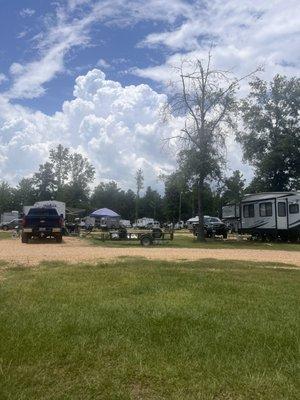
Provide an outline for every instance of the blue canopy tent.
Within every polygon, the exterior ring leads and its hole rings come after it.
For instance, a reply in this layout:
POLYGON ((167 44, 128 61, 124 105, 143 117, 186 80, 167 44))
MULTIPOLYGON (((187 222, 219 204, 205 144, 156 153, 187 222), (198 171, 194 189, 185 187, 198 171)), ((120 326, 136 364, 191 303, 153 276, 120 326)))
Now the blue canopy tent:
POLYGON ((95 218, 96 222, 95 221, 95 226, 96 226, 107 229, 114 228, 118 228, 119 226, 120 219, 120 215, 113 211, 107 208, 103 208, 96 210, 90 214, 90 217, 95 218))
POLYGON ((120 218, 120 215, 113 211, 107 208, 101 208, 95 211, 91 214, 90 213, 90 217, 95 217, 93 218, 99 219, 104 217, 115 218, 120 218))

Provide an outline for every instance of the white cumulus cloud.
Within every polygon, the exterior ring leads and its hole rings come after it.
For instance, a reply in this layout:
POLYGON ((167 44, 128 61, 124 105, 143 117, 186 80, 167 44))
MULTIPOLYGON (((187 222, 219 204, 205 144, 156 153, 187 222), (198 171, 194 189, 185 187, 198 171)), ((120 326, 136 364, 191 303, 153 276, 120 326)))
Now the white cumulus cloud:
POLYGON ((44 162, 50 148, 60 143, 86 155, 97 169, 97 181, 115 179, 124 188, 134 187, 134 175, 137 168, 143 168, 146 183, 159 188, 158 177, 159 172, 170 172, 175 166, 174 154, 165 151, 163 147, 163 138, 170 136, 170 132, 177 129, 177 120, 172 120, 167 124, 162 124, 160 118, 160 109, 167 99, 165 95, 159 94, 146 85, 132 85, 123 87, 119 82, 107 80, 104 73, 98 69, 94 69, 83 76, 79 76, 76 80, 74 90, 74 99, 63 103, 62 110, 50 116, 15 105, 10 104, 4 97, 0 98, 0 169, 2 178, 7 179, 14 184, 23 176, 28 176, 38 168, 39 163, 44 162))

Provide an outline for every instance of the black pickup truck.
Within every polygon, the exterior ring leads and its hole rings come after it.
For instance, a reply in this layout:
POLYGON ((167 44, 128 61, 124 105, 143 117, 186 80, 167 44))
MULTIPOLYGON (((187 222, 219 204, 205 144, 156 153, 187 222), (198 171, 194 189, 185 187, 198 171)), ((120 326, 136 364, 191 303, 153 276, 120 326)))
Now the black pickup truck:
POLYGON ((56 208, 52 207, 34 207, 29 210, 27 215, 23 217, 22 224, 22 235, 21 237, 22 243, 28 243, 29 239, 33 238, 39 238, 54 237, 59 244, 62 240, 63 218, 58 213, 56 208))

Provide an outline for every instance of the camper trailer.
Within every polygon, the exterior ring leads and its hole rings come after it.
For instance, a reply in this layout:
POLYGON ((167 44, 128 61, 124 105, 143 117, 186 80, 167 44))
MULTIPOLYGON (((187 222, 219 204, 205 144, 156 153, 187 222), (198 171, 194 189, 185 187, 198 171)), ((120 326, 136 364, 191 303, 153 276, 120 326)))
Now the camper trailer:
POLYGON ((52 207, 57 209, 58 214, 63 216, 64 220, 66 216, 66 206, 64 202, 62 202, 54 200, 48 200, 46 201, 40 201, 35 203, 34 206, 35 207, 52 207))
MULTIPOLYGON (((265 193, 251 194, 244 197, 238 206, 239 212, 236 208, 233 217, 239 217, 238 229, 240 233, 247 233, 265 239, 275 239, 279 238, 284 241, 288 240, 292 241, 296 241, 300 239, 300 192, 267 192, 265 193)), ((225 214, 230 210, 227 207, 225 214)))

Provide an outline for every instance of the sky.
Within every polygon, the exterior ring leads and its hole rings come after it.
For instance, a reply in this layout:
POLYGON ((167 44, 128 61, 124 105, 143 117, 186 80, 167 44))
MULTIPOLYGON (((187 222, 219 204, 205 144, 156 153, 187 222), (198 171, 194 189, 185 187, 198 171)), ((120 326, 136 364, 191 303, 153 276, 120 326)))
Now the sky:
MULTIPOLYGON (((175 68, 184 59, 206 58, 209 48, 213 43, 213 64, 220 69, 230 69, 237 76, 242 76, 263 65, 263 71, 258 75, 269 81, 277 73, 289 76, 299 75, 300 55, 299 35, 300 27, 300 4, 298 0, 208 0, 48 0, 0 0, 0 178, 14 185, 24 176, 29 177, 48 156, 49 150, 60 143, 88 157, 96 169, 96 182, 114 180, 124 189, 133 188, 135 172, 139 167, 144 170, 145 183, 161 191, 162 185, 159 176, 173 171, 176 167, 176 146, 165 146, 166 138, 181 127, 182 120, 174 117, 162 124, 161 110, 168 98, 169 82, 174 75, 175 68)), ((241 148, 234 142, 234 135, 229 132, 227 140, 227 174, 239 168, 247 179, 251 178, 253 169, 242 160, 241 148)), ((243 85, 243 94, 247 94, 247 86, 243 85)))

